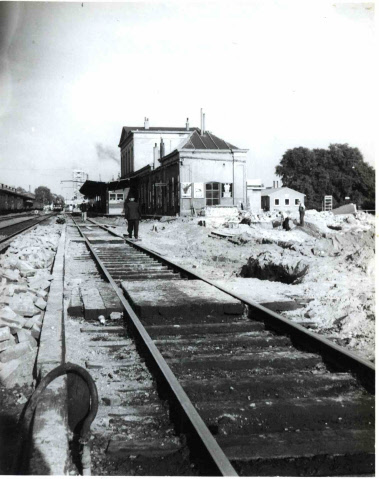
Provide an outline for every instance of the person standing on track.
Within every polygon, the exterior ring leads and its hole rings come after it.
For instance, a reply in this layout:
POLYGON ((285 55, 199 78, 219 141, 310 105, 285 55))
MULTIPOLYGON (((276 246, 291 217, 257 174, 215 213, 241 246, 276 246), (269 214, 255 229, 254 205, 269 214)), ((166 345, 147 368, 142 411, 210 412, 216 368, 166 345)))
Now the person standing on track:
POLYGON ((86 221, 87 213, 87 205, 85 201, 83 200, 82 204, 80 205, 80 209, 82 213, 82 221, 86 221))
POLYGON ((138 241, 138 235, 139 221, 141 216, 141 212, 139 203, 135 201, 135 197, 131 195, 125 202, 124 207, 125 217, 128 223, 128 232, 129 238, 132 238, 134 230, 134 238, 138 241))

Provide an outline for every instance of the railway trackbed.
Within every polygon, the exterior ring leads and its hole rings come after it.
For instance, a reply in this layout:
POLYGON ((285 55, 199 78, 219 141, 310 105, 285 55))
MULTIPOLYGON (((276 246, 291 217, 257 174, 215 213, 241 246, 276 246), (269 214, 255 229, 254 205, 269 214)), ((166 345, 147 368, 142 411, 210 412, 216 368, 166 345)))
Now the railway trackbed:
POLYGON ((9 219, 7 218, 3 220, 0 224, 0 252, 7 248, 12 240, 18 235, 43 222, 55 215, 55 213, 41 216, 34 216, 27 218, 13 217, 9 219))
MULTIPOLYGON (((221 290, 210 282, 144 248, 139 244, 125 240, 97 224, 69 224, 71 240, 76 243, 72 258, 83 277, 91 275, 109 311, 123 311, 124 321, 115 317, 100 325, 95 313, 80 320, 69 318, 66 332, 76 337, 74 345, 67 344, 68 353, 79 355, 96 382, 101 400, 99 415, 94 426, 94 473, 133 475, 337 476, 374 474, 375 403, 374 390, 375 369, 372 365, 340 347, 260 306, 221 290)), ((96 293, 83 283, 80 295, 74 288, 71 294, 72 311, 81 294, 83 303, 96 302, 96 293)))

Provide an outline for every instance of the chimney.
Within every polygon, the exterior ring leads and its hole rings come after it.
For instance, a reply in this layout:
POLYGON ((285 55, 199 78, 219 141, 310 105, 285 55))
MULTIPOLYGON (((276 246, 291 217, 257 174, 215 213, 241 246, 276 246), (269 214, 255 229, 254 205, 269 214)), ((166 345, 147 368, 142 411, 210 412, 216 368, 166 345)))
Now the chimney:
POLYGON ((187 117, 186 125, 186 129, 188 132, 189 128, 189 120, 187 117))
POLYGON ((200 126, 201 131, 201 135, 203 135, 203 114, 202 109, 201 107, 200 118, 201 121, 200 122, 201 128, 200 126))
POLYGON ((273 188, 275 188, 275 181, 273 181, 273 188))
POLYGON ((149 129, 149 119, 146 117, 145 116, 144 123, 144 129, 147 130, 149 129))
POLYGON ((155 146, 153 148, 153 169, 155 169, 155 165, 157 160, 158 160, 158 150, 157 143, 155 143, 155 146))
POLYGON ((165 155, 165 146, 162 138, 161 137, 160 148, 160 158, 163 158, 165 155))
POLYGON ((205 113, 203 113, 203 122, 202 127, 203 131, 202 133, 204 136, 205 132, 205 113))

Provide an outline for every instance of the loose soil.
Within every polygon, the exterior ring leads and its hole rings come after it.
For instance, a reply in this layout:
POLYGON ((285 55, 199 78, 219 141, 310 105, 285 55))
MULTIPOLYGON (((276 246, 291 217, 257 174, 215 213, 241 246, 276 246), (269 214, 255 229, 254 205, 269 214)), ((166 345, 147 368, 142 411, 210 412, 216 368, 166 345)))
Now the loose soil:
MULTIPOLYGON (((159 220, 144 220, 140 222, 140 244, 189 269, 259 303, 278 301, 297 301, 303 303, 304 307, 290 311, 282 311, 282 315, 296 322, 310 321, 315 324, 315 331, 356 353, 366 360, 374 361, 375 349, 374 256, 374 217, 363 213, 336 216, 329 212, 307 211, 305 227, 298 227, 296 217, 292 218, 293 229, 287 232, 280 227, 273 228, 273 224, 280 225, 279 217, 264 215, 238 219, 251 224, 239 224, 229 218, 211 217, 183 218, 163 218, 159 220), (272 273, 278 265, 286 264, 293 269, 300 262, 308 267, 306 273, 291 284, 241 276, 242 270, 252 259, 260 262, 263 271, 272 273), (212 232, 229 235, 224 238, 214 237, 212 232)), ((121 234, 127 233, 125 219, 107 217, 96 220, 116 227, 115 231, 121 234)))

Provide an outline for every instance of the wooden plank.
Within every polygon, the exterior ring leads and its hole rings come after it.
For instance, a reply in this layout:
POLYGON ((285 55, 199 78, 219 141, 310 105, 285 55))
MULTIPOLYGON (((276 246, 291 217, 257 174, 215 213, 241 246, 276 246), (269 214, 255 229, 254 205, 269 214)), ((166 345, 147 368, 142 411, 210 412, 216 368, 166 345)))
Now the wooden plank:
POLYGON ((343 475, 352 476, 367 474, 374 474, 375 450, 375 438, 372 431, 362 430, 347 430, 339 431, 326 430, 322 431, 312 431, 286 432, 271 434, 255 434, 236 436, 221 435, 218 440, 220 445, 232 463, 238 465, 238 469, 241 475, 246 476, 254 475, 258 476, 299 476, 299 469, 306 476, 339 476, 343 475))
POLYGON ((86 361, 85 364, 87 369, 98 369, 109 368, 114 369, 132 366, 136 365, 134 360, 119 360, 121 361, 113 362, 108 362, 106 363, 102 362, 86 361))
POLYGON ((126 330, 124 327, 120 326, 101 326, 103 327, 97 326, 85 326, 80 328, 80 331, 86 333, 121 333, 125 332, 126 334, 126 330))
POLYGON ((97 288, 93 288, 87 289, 81 288, 81 293, 83 302, 84 310, 84 315, 85 319, 97 319, 101 315, 106 315, 106 309, 103 301, 97 288))
POLYGON ((94 341, 89 344, 89 347, 104 348, 117 348, 130 347, 133 341, 129 340, 119 340, 121 341, 115 340, 111 340, 109 341, 94 341))
POLYGON ((126 440, 124 436, 119 437, 112 438, 109 443, 106 452, 107 454, 118 455, 125 457, 129 455, 145 457, 162 457, 173 454, 182 448, 179 438, 153 439, 149 438, 145 440, 140 440, 130 439, 126 440))

